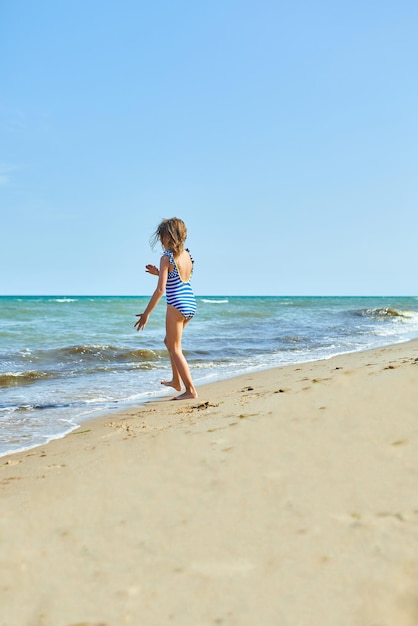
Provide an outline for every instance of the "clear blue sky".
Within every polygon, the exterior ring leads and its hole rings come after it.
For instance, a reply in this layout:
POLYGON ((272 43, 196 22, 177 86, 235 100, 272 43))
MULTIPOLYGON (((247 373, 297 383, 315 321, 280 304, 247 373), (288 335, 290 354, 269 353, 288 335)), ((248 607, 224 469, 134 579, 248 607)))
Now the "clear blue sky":
POLYGON ((159 253, 151 251, 148 240, 162 217, 180 216, 189 228, 189 246, 196 261, 194 283, 197 294, 300 295, 418 295, 418 3, 414 0, 287 1, 283 0, 121 0, 117 3, 104 0, 0 0, 0 213, 1 219, 0 294, 150 294, 156 281, 144 272, 146 262, 158 263, 159 253))

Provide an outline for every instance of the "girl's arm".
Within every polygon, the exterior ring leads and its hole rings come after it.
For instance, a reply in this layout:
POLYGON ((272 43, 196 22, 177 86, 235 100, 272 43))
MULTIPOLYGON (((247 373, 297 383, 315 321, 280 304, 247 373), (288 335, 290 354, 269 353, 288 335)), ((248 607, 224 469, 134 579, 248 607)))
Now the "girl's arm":
POLYGON ((138 331, 144 328, 148 321, 150 315, 165 292, 170 262, 167 256, 163 255, 160 261, 159 277, 157 286, 144 312, 135 316, 140 317, 134 325, 138 331))

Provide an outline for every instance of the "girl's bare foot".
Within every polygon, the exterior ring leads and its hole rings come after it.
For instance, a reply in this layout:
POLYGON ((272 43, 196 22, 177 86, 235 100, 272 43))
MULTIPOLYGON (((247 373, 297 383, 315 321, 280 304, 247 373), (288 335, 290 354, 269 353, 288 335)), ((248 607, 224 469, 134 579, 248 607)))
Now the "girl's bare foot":
POLYGON ((181 391, 181 387, 182 388, 180 383, 177 383, 172 380, 168 381, 169 380, 163 380, 162 379, 161 384, 166 386, 175 388, 176 390, 181 391))
POLYGON ((185 391, 184 393, 172 399, 177 400, 196 399, 198 398, 198 395, 196 391, 192 392, 185 391))

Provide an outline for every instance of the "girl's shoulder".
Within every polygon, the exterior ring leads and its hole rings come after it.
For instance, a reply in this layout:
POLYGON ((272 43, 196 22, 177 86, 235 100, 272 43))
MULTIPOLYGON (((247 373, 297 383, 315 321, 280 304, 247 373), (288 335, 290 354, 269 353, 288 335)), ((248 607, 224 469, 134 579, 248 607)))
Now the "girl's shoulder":
MULTIPOLYGON (((194 264, 194 260, 190 252, 189 248, 184 248, 177 257, 177 259, 180 259, 183 255, 183 258, 187 258, 189 257, 194 264)), ((168 250, 164 250, 163 254, 163 258, 165 256, 167 256, 172 264, 175 259, 174 254, 172 251, 168 250)))
POLYGON ((168 250, 164 250, 162 257, 164 260, 164 258, 168 258, 171 264, 172 263, 174 262, 174 256, 172 252, 168 250))

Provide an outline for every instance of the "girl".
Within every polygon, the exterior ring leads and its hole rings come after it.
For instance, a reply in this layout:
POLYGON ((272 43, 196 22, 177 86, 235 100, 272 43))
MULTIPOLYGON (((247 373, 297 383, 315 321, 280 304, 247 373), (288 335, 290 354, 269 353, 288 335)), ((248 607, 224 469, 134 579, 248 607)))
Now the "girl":
POLYGON ((188 365, 183 353, 181 343, 183 331, 186 325, 194 315, 196 310, 196 303, 190 282, 193 268, 193 261, 188 250, 183 247, 188 233, 184 223, 180 218, 163 219, 156 230, 152 239, 154 246, 159 240, 165 250, 160 261, 160 269, 152 265, 146 265, 146 272, 158 276, 158 284, 144 312, 136 316, 140 318, 134 325, 138 331, 144 328, 147 323, 151 313, 165 292, 167 301, 166 324, 166 336, 164 341, 169 353, 172 369, 172 379, 160 381, 165 385, 172 387, 179 391, 182 389, 181 382, 185 385, 185 392, 173 399, 193 399, 199 397, 193 384, 188 365))

